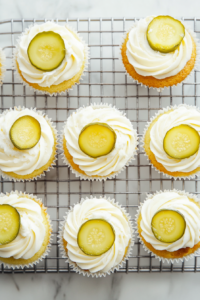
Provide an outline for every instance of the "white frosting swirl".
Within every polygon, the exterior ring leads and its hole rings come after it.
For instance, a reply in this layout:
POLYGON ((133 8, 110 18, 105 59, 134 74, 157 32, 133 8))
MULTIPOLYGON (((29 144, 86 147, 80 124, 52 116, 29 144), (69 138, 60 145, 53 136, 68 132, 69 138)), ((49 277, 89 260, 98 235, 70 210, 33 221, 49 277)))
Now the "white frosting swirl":
POLYGON ((74 163, 78 165, 88 176, 98 175, 99 176, 106 176, 118 171, 122 169, 131 158, 136 149, 137 141, 137 136, 135 131, 132 126, 130 121, 118 110, 112 107, 101 107, 103 108, 89 106, 81 109, 71 115, 68 119, 64 131, 65 138, 67 142, 66 145, 70 154, 72 155, 74 163), (113 151, 106 155, 101 157, 96 158, 92 158, 82 152, 78 144, 79 135, 84 126, 88 124, 93 122, 97 122, 106 123, 114 130, 117 136, 115 147, 113 151))
POLYGON ((45 234, 45 227, 43 223, 43 219, 40 205, 33 200, 25 196, 21 196, 16 194, 11 194, 8 196, 4 196, 0 197, 0 205, 4 204, 8 204, 16 208, 19 213, 21 218, 21 222, 20 229, 18 236, 11 242, 4 245, 0 245, 0 257, 7 258, 13 257, 16 259, 29 259, 33 257, 37 253, 41 247, 44 240, 45 234))
POLYGON ((68 255, 71 261, 75 262, 81 269, 88 270, 92 273, 100 271, 103 272, 108 272, 112 268, 118 265, 122 261, 125 254, 126 248, 129 244, 131 237, 131 233, 129 225, 127 220, 121 210, 117 207, 112 204, 108 201, 104 199, 88 199, 79 204, 75 205, 74 209, 68 214, 64 228, 64 233, 63 238, 67 241, 67 245, 68 255), (105 253, 99 256, 89 256, 82 252, 78 246, 77 241, 77 236, 80 226, 85 222, 91 219, 103 219, 110 223, 113 227, 115 231, 115 241, 113 246, 105 253))
POLYGON ((77 36, 70 31, 66 26, 62 26, 52 22, 48 22, 41 25, 36 25, 32 27, 22 35, 19 44, 17 56, 17 60, 18 64, 23 76, 28 82, 32 83, 36 83, 42 87, 49 87, 52 85, 57 85, 74 77, 79 71, 84 62, 85 56, 85 52, 83 43, 79 40, 77 36), (45 72, 37 69, 31 64, 27 54, 27 50, 30 42, 37 34, 44 31, 52 31, 59 34, 62 38, 64 42, 66 51, 66 55, 63 61, 59 67, 49 72, 45 72))
POLYGON ((151 129, 150 134, 150 150, 154 153, 156 160, 164 166, 167 171, 174 172, 178 171, 183 172, 190 172, 194 170, 200 166, 200 149, 193 155, 191 157, 180 160, 172 158, 165 153, 163 146, 163 141, 166 134, 171 128, 178 126, 182 124, 188 125, 194 128, 200 135, 200 114, 195 107, 191 107, 180 106, 169 113, 165 113, 161 116, 159 118, 155 123, 151 129))
POLYGON ((141 220, 140 224, 142 231, 142 235, 145 240, 152 245, 155 249, 160 250, 166 250, 172 252, 178 250, 182 248, 190 247, 191 248, 195 245, 200 241, 200 209, 198 205, 189 200, 187 196, 183 195, 180 195, 176 192, 163 192, 153 196, 153 198, 146 200, 143 205, 141 211, 142 220, 141 220), (180 239, 175 242, 171 243, 165 243, 160 241, 156 239, 151 229, 151 222, 153 217, 157 211, 162 209, 167 209, 179 211, 185 218, 186 223, 186 227, 184 235, 180 239))
POLYGON ((54 143, 54 138, 52 130, 50 126, 44 117, 33 110, 27 109, 27 108, 20 111, 14 110, 9 111, 5 114, 0 115, 0 169, 4 172, 13 172, 19 175, 25 175, 29 174, 45 165, 49 160, 52 154, 54 143), (39 141, 36 146, 31 149, 25 150, 19 150, 15 148, 10 139, 9 134, 10 129, 13 123, 19 118, 26 115, 29 115, 37 119, 41 126, 41 137, 39 141))
POLYGON ((187 30, 185 30, 185 36, 180 45, 175 51, 168 53, 163 53, 153 50, 149 45, 147 40, 146 33, 148 26, 154 17, 155 16, 150 16, 137 22, 134 26, 129 33, 129 38, 127 44, 127 50, 126 54, 130 64, 134 67, 137 73, 143 76, 152 76, 157 79, 161 79, 176 75, 182 70, 191 57, 193 45, 191 37, 187 30))

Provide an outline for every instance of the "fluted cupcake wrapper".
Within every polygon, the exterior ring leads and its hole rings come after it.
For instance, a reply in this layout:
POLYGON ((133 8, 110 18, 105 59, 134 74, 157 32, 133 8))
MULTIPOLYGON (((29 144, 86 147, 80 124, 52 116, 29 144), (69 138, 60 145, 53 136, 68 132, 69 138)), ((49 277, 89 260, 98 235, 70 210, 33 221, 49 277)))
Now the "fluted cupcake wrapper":
MULTIPOLYGON (((50 118, 41 111, 39 111, 35 108, 31 108, 29 109, 37 113, 38 115, 43 116, 50 126, 54 133, 56 146, 56 151, 54 159, 51 165, 48 169, 44 171, 39 175, 33 177, 29 179, 20 179, 10 176, 4 172, 0 169, 0 176, 1 176, 6 179, 11 180, 12 180, 15 182, 20 182, 36 180, 39 178, 42 178, 40 177, 45 176, 45 173, 51 171, 49 170, 54 169, 54 164, 55 166, 57 158, 58 140, 58 135, 57 130, 50 118)), ((26 108, 24 107, 20 107, 20 106, 18 107, 11 108, 9 109, 4 111, 1 115, 5 115, 8 113, 13 110, 20 111, 24 110, 26 108)))
POLYGON ((153 167, 153 169, 157 171, 158 173, 163 174, 168 178, 171 179, 180 179, 178 180, 185 179, 190 180, 195 178, 195 176, 200 176, 200 171, 196 172, 195 174, 186 176, 178 177, 172 176, 163 172, 162 172, 158 169, 151 163, 147 154, 144 148, 145 142, 145 136, 147 132, 149 127, 154 120, 159 116, 171 110, 174 110, 179 108, 180 107, 185 107, 188 109, 193 109, 195 108, 200 114, 200 110, 198 107, 185 104, 179 104, 181 105, 169 106, 158 111, 155 115, 156 116, 151 117, 150 122, 147 122, 144 129, 142 138, 141 139, 141 147, 142 147, 144 151, 144 155, 148 158, 149 162, 149 165, 153 167))
MULTIPOLYGON (((122 206, 113 199, 108 198, 104 196, 100 196, 100 199, 102 199, 106 200, 112 204, 116 207, 120 209, 125 216, 129 225, 131 233, 131 239, 126 253, 122 260, 119 264, 112 268, 107 272, 103 272, 99 271, 93 273, 88 270, 87 271, 80 268, 75 262, 71 261, 67 254, 63 244, 63 239, 64 227, 69 213, 72 212, 76 204, 72 206, 71 205, 69 209, 66 213, 66 216, 64 216, 64 219, 60 224, 58 236, 58 242, 62 257, 66 259, 66 263, 70 263, 69 264, 73 271, 84 276, 90 277, 90 276, 94 278, 94 277, 98 278, 99 277, 104 277, 107 275, 109 275, 115 271, 116 270, 117 272, 129 258, 131 254, 133 245, 134 245, 134 234, 133 223, 130 216, 122 206)), ((80 203, 82 203, 87 200, 90 199, 94 199, 95 202, 96 197, 90 196, 90 198, 86 197, 85 199, 83 198, 80 203)))
POLYGON ((87 72, 88 67, 90 54, 89 53, 89 48, 88 46, 80 35, 71 27, 67 24, 65 27, 76 34, 80 41, 84 46, 85 61, 84 62, 84 70, 79 79, 79 82, 75 82, 72 86, 64 91, 61 92, 51 93, 34 88, 28 84, 28 83, 23 80, 18 70, 17 64, 16 63, 19 47, 21 37, 29 31, 35 25, 30 25, 25 31, 25 32, 21 34, 21 35, 17 41, 17 45, 15 49, 14 48, 13 60, 12 58, 13 69, 16 71, 17 77, 22 84, 27 87, 31 89, 32 91, 37 92, 44 95, 53 96, 66 95, 71 90, 72 90, 75 85, 79 85, 85 75, 86 70, 87 72))
MULTIPOLYGON (((60 146, 59 148, 62 152, 62 159, 64 163, 68 166, 73 174, 75 174, 75 176, 80 178, 82 180, 101 181, 114 178, 117 176, 128 167, 133 160, 135 160, 135 155, 137 154, 138 146, 139 143, 138 138, 137 132, 133 127, 135 142, 136 140, 136 147, 131 157, 123 167, 122 169, 107 176, 89 176, 85 174, 85 175, 77 171, 72 167, 64 153, 63 146, 64 134, 64 130, 67 123, 67 121, 66 121, 63 127, 62 133, 60 136, 60 146)), ((105 103, 99 104, 94 104, 96 103, 89 105, 95 108, 103 108, 112 107, 115 109, 117 108, 115 107, 110 104, 103 104, 105 103)), ((77 112, 85 108, 84 106, 79 108, 75 111, 77 112)), ((121 115, 126 116, 125 112, 121 115)))
POLYGON ((3 79, 5 74, 6 69, 5 67, 5 63, 6 57, 3 50, 0 48, 0 85, 4 84, 3 83, 3 79))
POLYGON ((190 28, 182 21, 181 21, 185 27, 186 29, 192 37, 196 45, 196 57, 195 64, 193 69, 183 81, 179 83, 172 86, 166 86, 161 88, 151 87, 140 82, 132 77, 127 71, 123 63, 122 58, 121 52, 122 46, 124 43, 128 33, 132 30, 132 28, 136 27, 138 21, 135 21, 134 25, 127 31, 124 34, 121 41, 119 51, 119 57, 120 63, 125 72, 129 79, 130 78, 134 82, 140 85, 150 89, 157 90, 158 92, 162 92, 165 89, 169 89, 170 87, 179 86, 183 83, 189 83, 191 78, 192 78, 194 71, 195 70, 199 70, 200 68, 200 44, 195 32, 190 28))
MULTIPOLYGON (((47 220, 48 218, 49 228, 49 235, 50 237, 49 242, 44 253, 43 253, 41 257, 38 258, 38 259, 31 263, 25 264, 21 264, 17 265, 11 264, 6 263, 0 260, 0 264, 3 264, 4 267, 6 267, 14 269, 20 269, 32 267, 37 264, 48 256, 49 252, 50 254, 52 239, 53 238, 52 229, 53 229, 52 222, 49 215, 48 215, 46 211, 47 220)), ((34 199, 39 205, 42 205, 42 209, 46 209, 43 204, 41 199, 38 198, 32 194, 29 194, 25 192, 19 192, 16 190, 17 191, 12 191, 9 193, 5 193, 7 194, 2 193, 1 192, 0 197, 2 197, 6 195, 8 196, 14 194, 18 195, 19 196, 24 196, 24 195, 30 198, 30 199, 34 199)))
MULTIPOLYGON (((134 228, 138 238, 139 238, 139 240, 142 245, 143 249, 149 253, 149 254, 151 253, 156 257, 154 258, 159 259, 159 261, 170 263, 181 263, 185 260, 186 261, 195 257, 195 255, 199 255, 200 253, 200 248, 193 253, 182 257, 183 258, 169 259, 165 258, 157 255, 150 250, 149 249, 144 243, 139 234, 138 230, 138 226, 137 224, 139 216, 140 215, 143 204, 149 199, 153 198, 154 196, 158 194, 163 193, 163 191, 158 191, 154 194, 147 194, 147 196, 146 200, 142 203, 140 205, 137 211, 135 218, 135 224, 134 228)), ((179 195, 183 195, 188 197, 194 200, 198 203, 200 204, 200 199, 196 197, 196 195, 188 193, 184 191, 176 190, 178 189, 175 189, 171 190, 164 190, 164 192, 175 192, 179 194, 179 195)))

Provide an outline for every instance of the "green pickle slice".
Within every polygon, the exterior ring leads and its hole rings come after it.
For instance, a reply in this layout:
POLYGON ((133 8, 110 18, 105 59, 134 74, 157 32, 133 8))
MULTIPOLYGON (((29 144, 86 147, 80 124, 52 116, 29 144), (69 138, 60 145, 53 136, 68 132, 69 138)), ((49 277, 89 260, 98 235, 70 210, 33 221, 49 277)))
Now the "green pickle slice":
POLYGON ((171 157, 177 159, 182 159, 187 158, 193 155, 198 151, 200 142, 200 138, 199 134, 195 129, 188 125, 181 125, 174 127, 167 132, 164 138, 163 143, 163 147, 166 153, 171 157))
POLYGON ((19 232, 20 228, 20 215, 16 209, 12 206, 7 204, 2 204, 4 205, 0 205, 0 245, 4 245, 9 243, 13 241, 17 236, 19 232))
POLYGON ((159 16, 157 17, 156 17, 149 23, 146 34, 148 43, 153 50, 158 51, 164 53, 168 53, 173 51, 176 50, 181 43, 185 35, 185 27, 180 21, 169 16, 159 16))
POLYGON ((166 243, 171 243, 175 242, 181 238, 184 234, 186 226, 185 218, 184 217, 180 212, 174 210, 162 209, 164 210, 160 210, 153 216, 151 224, 151 228, 154 235, 159 241, 166 243))
POLYGON ((116 135, 115 131, 108 125, 109 124, 96 122, 97 123, 91 123, 85 126, 82 130, 79 136, 79 140, 78 141, 80 149, 86 154, 91 157, 95 158, 103 156, 108 154, 114 149, 116 141, 116 135))
POLYGON ((27 53, 30 61, 33 66, 39 70, 48 72, 58 68, 64 59, 66 53, 64 41, 60 35, 52 31, 43 31, 45 32, 38 33, 31 41, 28 47, 27 53))
POLYGON ((25 150, 33 148, 39 141, 41 136, 41 128, 40 124, 34 117, 27 115, 17 119, 13 124, 11 128, 9 133, 11 142, 12 142, 15 147, 20 150, 25 150))
POLYGON ((93 256, 98 256, 103 254, 109 250, 112 246, 114 244, 115 238, 115 233, 113 228, 107 221, 100 219, 91 219, 82 224, 79 230, 77 238, 77 242, 79 247, 86 255, 93 256))

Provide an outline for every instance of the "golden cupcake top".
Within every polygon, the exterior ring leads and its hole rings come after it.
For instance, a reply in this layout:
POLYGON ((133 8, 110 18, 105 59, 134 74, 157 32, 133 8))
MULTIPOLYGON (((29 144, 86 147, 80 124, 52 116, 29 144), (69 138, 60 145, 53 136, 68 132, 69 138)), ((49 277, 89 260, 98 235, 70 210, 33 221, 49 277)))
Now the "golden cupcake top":
POLYGON ((183 248, 193 248, 200 240, 200 205, 198 201, 183 192, 175 191, 171 191, 159 192, 153 195, 149 196, 147 200, 142 205, 139 214, 139 231, 144 240, 157 250, 165 250, 169 252, 173 252, 183 248))
POLYGON ((24 259, 26 260, 32 258, 40 249, 42 247, 45 236, 46 231, 45 226, 43 220, 42 209, 44 208, 40 204, 39 200, 35 200, 29 197, 30 196, 25 194, 14 192, 10 193, 12 194, 1 195, 0 200, 0 257, 5 258, 24 259))
POLYGON ((63 228, 60 233, 61 241, 64 247, 64 250, 70 260, 76 264, 81 270, 89 270, 90 273, 103 272, 108 272, 119 265, 127 255, 128 248, 131 243, 132 233, 131 224, 130 224, 128 215, 117 205, 112 201, 102 198, 92 198, 90 199, 82 200, 81 203, 76 204, 68 213, 63 224, 63 228))
POLYGON ((46 165, 50 160, 55 150, 54 150, 56 142, 56 133, 55 136, 53 126, 46 116, 45 116, 40 112, 32 109, 24 108, 14 108, 6 111, 0 115, 0 170, 5 174, 12 174, 11 177, 19 176, 19 178, 31 174, 36 170, 38 170, 46 165))
MULTIPOLYGON (((193 39, 190 33, 184 26, 181 21, 175 19, 169 16, 149 16, 140 20, 133 25, 132 29, 128 32, 126 40, 126 52, 122 46, 122 54, 125 65, 129 73, 134 75, 134 71, 143 77, 152 77, 159 80, 166 79, 173 76, 178 75, 179 72, 183 70, 187 63, 192 58, 193 50, 193 39), (131 65, 134 69, 128 68, 127 63, 131 65), (126 55, 128 61, 127 62, 124 56, 126 55)), ((153 79, 149 81, 149 85, 154 84, 151 86, 159 86, 158 82, 153 79)), ((138 81, 142 80, 148 85, 148 78, 143 80, 140 76, 136 76, 138 81)), ((178 78, 175 79, 174 84, 177 84, 178 78)), ((162 85, 169 83, 162 81, 162 85)), ((194 61, 192 61, 193 66, 194 68, 194 61)))
POLYGON ((64 128, 64 138, 63 145, 65 153, 66 147, 73 160, 73 163, 87 176, 98 176, 102 177, 111 175, 120 171, 133 159, 137 149, 137 134, 128 118, 121 112, 115 108, 106 104, 104 105, 92 105, 84 108, 80 108, 69 117, 64 128))
POLYGON ((165 168, 164 172, 169 172, 170 175, 179 176, 190 174, 190 172, 194 172, 200 165, 200 116, 200 112, 196 107, 185 105, 180 105, 177 107, 172 107, 162 110, 158 114, 147 127, 144 137, 144 147, 146 152, 149 157, 151 156, 152 163, 159 169, 161 168, 157 163, 161 164, 165 168), (155 163, 151 154, 152 152, 155 158, 155 163), (181 172, 180 175, 174 172, 181 172))
POLYGON ((80 72, 85 62, 87 54, 86 48, 84 44, 75 32, 70 29, 67 25, 60 25, 56 23, 48 21, 48 22, 30 27, 21 35, 17 46, 16 57, 17 69, 24 80, 32 86, 41 90, 45 90, 45 87, 51 94, 52 92, 48 88, 59 85, 71 79, 80 72))

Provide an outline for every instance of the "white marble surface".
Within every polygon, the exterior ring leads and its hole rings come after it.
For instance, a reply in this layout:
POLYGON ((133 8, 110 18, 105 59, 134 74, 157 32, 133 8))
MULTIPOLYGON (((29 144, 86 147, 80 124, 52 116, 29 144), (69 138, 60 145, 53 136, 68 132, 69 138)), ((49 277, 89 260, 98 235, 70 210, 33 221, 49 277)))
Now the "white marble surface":
POLYGON ((198 12, 199 4, 198 0, 165 0, 122 0, 124 1, 116 0, 44 0, 0 0, 1 7, 0 14, 0 19, 13 18, 56 18, 54 17, 63 18, 98 17, 140 17, 152 14, 172 14, 175 16, 186 16, 193 17, 198 16, 198 12))
MULTIPOLYGON (((0 299, 30 299, 28 300, 37 299, 82 299, 80 300, 91 299, 102 300, 107 299, 112 300, 131 299, 136 298, 141 300, 145 299, 186 299, 194 297, 198 297, 200 274, 183 274, 179 273, 167 274, 130 274, 126 275, 116 274, 99 279, 86 278, 73 274, 37 274, 31 275, 27 274, 23 275, 0 275, 0 299)), ((200 9, 199 0, 137 0, 125 0, 121 1, 117 0, 53 0, 0 0, 0 20, 12 18, 57 18, 106 17, 140 17, 152 14, 172 14, 179 17, 191 17, 200 16, 200 9)))
POLYGON ((49 299, 64 300, 68 299, 83 300, 93 299, 98 300, 113 300, 136 299, 140 300, 155 299, 169 300, 182 299, 191 299, 199 294, 199 274, 135 274, 123 275, 117 274, 106 278, 94 279, 89 279, 84 277, 80 277, 75 274, 70 275, 70 274, 63 275, 59 274, 38 275, 7 275, 1 276, 0 283, 1 295, 1 299, 8 299, 22 300, 26 299, 31 300, 39 299, 44 300, 49 299))

